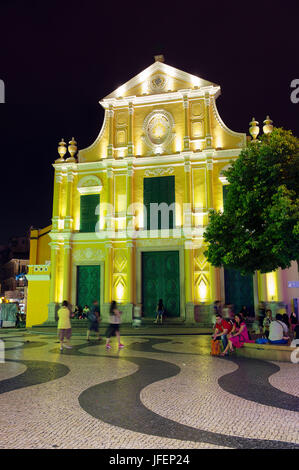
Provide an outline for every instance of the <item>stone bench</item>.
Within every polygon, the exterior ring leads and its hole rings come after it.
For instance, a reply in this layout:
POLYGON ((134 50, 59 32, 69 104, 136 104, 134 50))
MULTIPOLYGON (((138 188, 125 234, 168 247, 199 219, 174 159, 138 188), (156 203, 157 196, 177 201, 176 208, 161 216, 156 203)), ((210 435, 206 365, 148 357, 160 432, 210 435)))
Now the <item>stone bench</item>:
POLYGON ((297 361, 299 364, 299 347, 293 347, 285 345, 258 344, 256 343, 245 343, 243 347, 236 349, 237 356, 239 356, 257 359, 274 361, 289 362, 293 362, 297 361), (298 354, 294 353, 291 361, 291 355, 296 349, 298 354))

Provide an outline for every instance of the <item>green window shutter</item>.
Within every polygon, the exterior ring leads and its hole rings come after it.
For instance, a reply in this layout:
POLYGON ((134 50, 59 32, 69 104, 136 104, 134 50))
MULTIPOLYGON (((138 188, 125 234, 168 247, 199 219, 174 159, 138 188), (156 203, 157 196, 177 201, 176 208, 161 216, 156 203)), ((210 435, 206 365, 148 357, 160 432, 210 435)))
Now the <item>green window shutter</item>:
MULTIPOLYGON (((149 230, 150 229, 150 204, 153 203, 161 204, 163 202, 169 205, 173 204, 175 201, 175 176, 167 176, 163 177, 144 178, 144 205, 146 209, 145 228, 149 230)), ((169 215, 169 228, 171 229, 175 226, 174 219, 174 215, 172 210, 169 215)), ((158 216, 158 229, 164 228, 168 228, 166 222, 166 225, 162 227, 161 214, 159 211, 158 216)), ((156 227, 151 227, 152 229, 156 227)))
POLYGON ((144 215, 144 219, 145 229, 148 229, 149 225, 149 211, 151 199, 151 196, 152 184, 150 184, 150 179, 152 178, 148 178, 144 179, 144 205, 146 210, 144 215))
POLYGON ((98 194, 92 195, 85 195, 80 197, 80 232, 96 232, 96 225, 99 219, 99 215, 96 215, 96 211, 98 214, 100 210, 96 210, 100 202, 100 198, 98 194))

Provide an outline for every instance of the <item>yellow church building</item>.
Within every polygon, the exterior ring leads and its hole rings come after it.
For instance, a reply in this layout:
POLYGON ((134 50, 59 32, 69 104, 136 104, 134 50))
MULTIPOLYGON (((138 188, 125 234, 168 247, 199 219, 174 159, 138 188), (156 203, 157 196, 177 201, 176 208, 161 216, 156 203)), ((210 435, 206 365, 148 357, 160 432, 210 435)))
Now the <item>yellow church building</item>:
POLYGON ((153 319, 158 300, 163 299, 167 317, 179 322, 194 323, 194 313, 198 305, 204 306, 208 314, 215 299, 241 307, 245 303, 252 311, 257 309, 258 300, 279 301, 279 272, 242 278, 237 271, 212 268, 204 256, 203 232, 208 222, 208 212, 210 208, 222 209, 226 181, 222 174, 232 160, 237 158, 247 141, 246 134, 230 130, 223 122, 217 110, 216 100, 220 93, 220 86, 165 64, 162 56, 156 56, 153 64, 99 102, 105 111, 104 123, 95 142, 77 153, 77 144, 73 137, 68 147, 62 138, 58 148, 59 157, 53 165, 55 171, 52 225, 42 230, 32 230, 28 282, 27 326, 53 323, 59 303, 66 299, 73 305, 90 305, 94 299, 98 299, 104 320, 108 318, 109 304, 113 299, 120 303, 124 322, 131 322, 136 306, 141 308, 144 318, 153 319))

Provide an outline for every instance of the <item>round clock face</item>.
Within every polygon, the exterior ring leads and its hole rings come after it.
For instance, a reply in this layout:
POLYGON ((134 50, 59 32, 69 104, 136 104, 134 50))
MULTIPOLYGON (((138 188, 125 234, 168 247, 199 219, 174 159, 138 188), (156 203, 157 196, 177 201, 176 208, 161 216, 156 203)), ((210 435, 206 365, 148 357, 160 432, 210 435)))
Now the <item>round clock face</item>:
POLYGON ((159 145, 163 143, 166 139, 168 135, 170 128, 170 124, 169 120, 167 116, 159 113, 157 113, 149 119, 147 126, 147 133, 150 140, 154 145, 159 145))

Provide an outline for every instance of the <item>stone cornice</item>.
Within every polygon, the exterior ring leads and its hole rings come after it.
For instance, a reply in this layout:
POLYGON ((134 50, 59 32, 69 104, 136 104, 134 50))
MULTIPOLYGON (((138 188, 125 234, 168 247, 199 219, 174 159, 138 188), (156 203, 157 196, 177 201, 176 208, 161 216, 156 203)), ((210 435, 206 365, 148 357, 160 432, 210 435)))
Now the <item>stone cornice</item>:
MULTIPOLYGON (((72 232, 63 232, 61 231, 57 232, 51 231, 50 233, 49 231, 49 236, 54 242, 59 243, 71 242, 72 238, 72 232)), ((50 243, 51 246, 53 246, 53 243, 50 243)))
POLYGON ((125 107, 129 106, 131 102, 134 106, 145 105, 151 105, 151 104, 171 102, 184 100, 184 97, 193 98, 204 98, 206 95, 218 97, 220 93, 220 86, 206 86, 201 88, 193 89, 184 89, 173 92, 169 92, 157 94, 152 94, 140 96, 129 96, 124 98, 120 97, 120 98, 113 97, 109 98, 105 98, 99 102, 103 107, 104 109, 108 109, 112 105, 114 108, 125 107))
MULTIPOLYGON (((151 168, 152 165, 158 167, 161 165, 173 165, 184 164, 186 152, 182 152, 173 154, 161 155, 157 156, 157 155, 141 157, 129 157, 130 164, 132 164, 133 169, 142 169, 151 168)), ((77 170, 79 177, 84 174, 88 175, 92 172, 105 172, 109 169, 115 171, 126 171, 127 167, 127 158, 121 160, 109 159, 102 159, 102 161, 78 163, 74 164, 73 170, 77 170)), ((238 157, 242 149, 240 148, 234 148, 232 149, 223 149, 219 150, 213 149, 208 149, 197 152, 188 151, 187 153, 190 158, 190 163, 203 162, 208 158, 212 158, 213 162, 218 161, 227 161, 238 157)))

